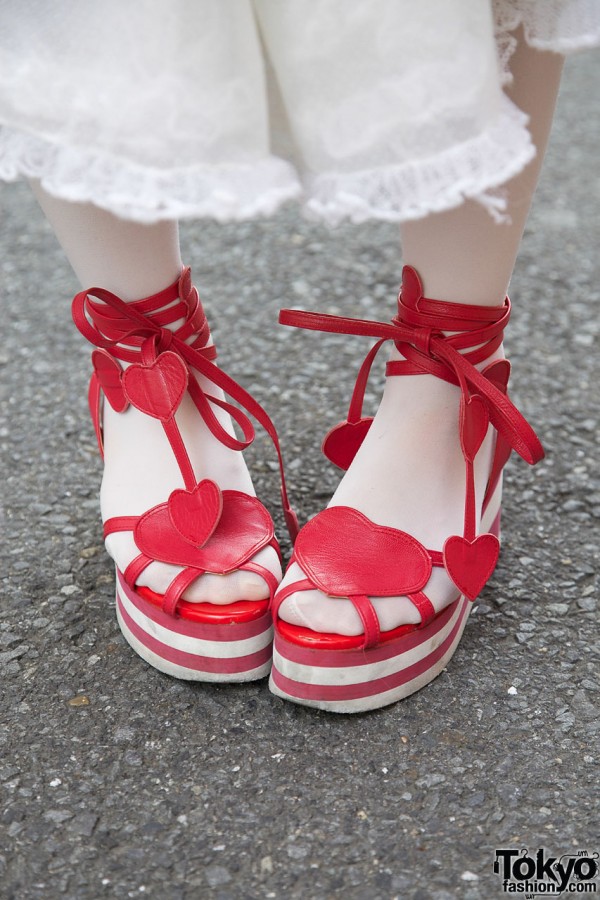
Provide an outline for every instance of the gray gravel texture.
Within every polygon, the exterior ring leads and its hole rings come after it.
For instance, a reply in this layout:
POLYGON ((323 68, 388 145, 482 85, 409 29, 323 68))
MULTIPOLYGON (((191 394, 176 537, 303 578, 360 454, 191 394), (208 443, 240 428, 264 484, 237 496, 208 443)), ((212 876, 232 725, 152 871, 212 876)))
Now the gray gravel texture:
MULTIPOLYGON (((102 545, 97 498, 101 468, 86 407, 89 349, 70 322, 69 300, 78 286, 26 185, 3 186, 0 191, 2 293, 1 394, 2 521, 0 638, 1 708, 0 896, 5 899, 150 897, 171 900, 194 898, 481 898, 503 896, 499 877, 491 871, 496 847, 546 848, 554 854, 600 850, 598 787, 600 659, 596 570, 600 497, 598 466, 598 354, 600 147, 600 55, 586 54, 568 62, 552 144, 511 289, 516 308, 507 346, 515 368, 512 395, 543 437, 548 457, 533 470, 514 458, 508 466, 502 560, 472 615, 457 656, 432 685, 392 708, 357 717, 335 716, 288 704, 270 696, 265 682, 239 686, 189 685, 159 674, 135 656, 120 636, 113 609, 113 571, 102 545)), ((304 518, 318 511, 336 484, 337 474, 319 455, 322 434, 343 412, 366 342, 290 331, 275 325, 279 306, 292 305, 365 317, 390 318, 402 267, 395 227, 381 224, 325 230, 289 208, 271 220, 241 224, 187 223, 182 230, 184 259, 191 262, 220 346, 222 364, 269 408, 281 430, 295 502, 304 518)), ((258 493, 272 509, 283 536, 273 453, 261 439, 251 454, 258 493)), ((375 378, 368 401, 376 403, 380 383, 375 378)))

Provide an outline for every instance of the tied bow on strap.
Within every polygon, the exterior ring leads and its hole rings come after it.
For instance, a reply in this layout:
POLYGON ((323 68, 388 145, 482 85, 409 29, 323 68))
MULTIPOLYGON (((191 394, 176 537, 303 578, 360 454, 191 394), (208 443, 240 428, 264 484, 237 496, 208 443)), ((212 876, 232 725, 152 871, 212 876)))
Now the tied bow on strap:
POLYGON ((234 450, 243 450, 253 442, 255 431, 249 415, 255 418, 268 434, 276 450, 280 473, 282 503, 287 526, 293 541, 298 531, 297 519, 289 501, 279 440, 275 426, 263 407, 243 388, 214 363, 217 354, 214 346, 208 346, 209 326, 196 288, 192 285, 190 268, 185 268, 177 281, 164 291, 143 300, 127 303, 111 292, 98 287, 78 293, 73 300, 72 315, 77 329, 97 348, 92 355, 95 370, 90 383, 89 402, 101 452, 102 442, 99 407, 101 389, 111 405, 120 412, 130 404, 161 421, 176 457, 188 492, 196 489, 196 479, 191 462, 174 417, 186 391, 212 434, 225 446, 234 450), (217 407, 228 413, 241 429, 244 439, 239 439, 224 428, 212 408, 217 407), (198 371, 244 409, 206 392, 193 371, 198 371), (173 331, 168 326, 180 320, 182 324, 173 331), (124 370, 118 360, 130 363, 124 370))
MULTIPOLYGON (((399 298, 399 312, 391 324, 311 312, 285 309, 280 311, 280 324, 311 330, 376 338, 378 342, 369 352, 361 368, 351 403, 351 411, 356 413, 361 403, 370 369, 376 354, 385 342, 392 340, 406 361, 388 363, 387 374, 432 374, 459 386, 465 403, 473 396, 481 395, 493 426, 526 462, 533 465, 543 458, 544 452, 539 439, 527 421, 497 384, 475 368, 475 364, 487 358, 501 343, 503 330, 510 316, 510 302, 508 298, 501 307, 480 307, 419 298, 415 300, 415 286, 421 284, 414 269, 405 266, 403 276, 403 286, 399 298), (478 348, 463 354, 458 351, 469 347, 478 348), (443 335, 445 330, 460 332, 450 336, 443 335)), ((349 415, 348 421, 356 421, 356 416, 349 415)))

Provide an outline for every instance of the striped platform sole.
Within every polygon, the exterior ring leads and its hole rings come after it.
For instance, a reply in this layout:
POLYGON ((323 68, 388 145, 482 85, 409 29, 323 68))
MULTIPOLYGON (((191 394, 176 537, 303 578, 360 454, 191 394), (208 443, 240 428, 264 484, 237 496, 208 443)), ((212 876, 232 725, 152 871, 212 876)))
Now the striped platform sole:
POLYGON ((437 616, 430 626, 368 650, 332 650, 312 649, 293 644, 276 633, 270 687, 274 694, 292 701, 332 712, 349 713, 371 710, 396 702, 423 687, 439 674, 453 655, 462 635, 472 604, 466 597, 461 597, 437 616))
MULTIPOLYGON (((428 626, 386 641, 371 649, 324 649, 290 641, 276 627, 270 689, 275 695, 300 704, 338 713, 356 713, 376 709, 403 699, 431 682, 445 667, 452 657, 459 643, 473 604, 464 594, 439 613, 428 626)), ((488 531, 500 537, 500 507, 501 489, 500 485, 483 518, 481 532, 488 531)))
POLYGON ((166 615, 161 609, 143 598, 127 586, 121 574, 117 569, 116 607, 118 623, 126 640, 139 656, 161 672, 180 679, 208 682, 242 682, 256 680, 268 675, 271 665, 272 641, 273 632, 270 613, 266 612, 250 621, 215 624, 166 615))

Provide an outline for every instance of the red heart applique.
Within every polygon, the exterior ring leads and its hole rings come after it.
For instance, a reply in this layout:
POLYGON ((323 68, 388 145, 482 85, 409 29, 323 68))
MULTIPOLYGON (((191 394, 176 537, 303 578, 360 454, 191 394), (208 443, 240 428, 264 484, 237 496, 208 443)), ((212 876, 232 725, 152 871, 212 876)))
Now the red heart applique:
POLYGON ((415 538, 401 531, 375 524, 360 512, 348 507, 331 507, 320 513, 301 530, 294 547, 295 558, 306 574, 321 591, 334 596, 370 595, 375 596, 399 596, 421 590, 430 578, 432 563, 428 552, 415 538))
POLYGON ((95 349, 92 353, 92 363, 97 377, 103 391, 111 407, 117 412, 124 412, 129 405, 121 382, 123 371, 119 363, 105 349, 95 349))
POLYGON ((446 540, 443 550, 444 565, 448 574, 456 586, 471 600, 475 600, 494 570, 498 559, 500 545, 497 536, 487 533, 479 536, 472 542, 458 535, 451 536, 446 540))
POLYGON ((460 434, 463 451, 467 459, 473 461, 486 435, 489 423, 489 415, 484 401, 479 395, 473 394, 466 402, 461 397, 460 422, 460 434))
POLYGON ((145 413, 162 421, 167 421, 174 415, 181 402, 187 387, 188 373, 185 364, 177 354, 171 351, 164 351, 151 365, 133 364, 123 372, 122 382, 126 397, 133 406, 145 413))
POLYGON ((222 495, 220 489, 216 483, 207 479, 200 482, 193 491, 176 490, 171 493, 168 502, 168 509, 171 522, 179 534, 188 542, 197 547, 202 547, 212 535, 220 519, 223 503, 222 495))
POLYGON ((339 423, 330 430, 323 440, 322 451, 328 460, 343 470, 348 469, 360 447, 373 421, 373 417, 364 417, 355 422, 344 421, 339 423))
POLYGON ((182 537, 172 523, 169 513, 168 503, 161 504, 141 516, 134 529, 134 539, 140 551, 152 559, 182 566, 189 566, 217 574, 224 574, 236 569, 274 539, 273 522, 268 512, 257 498, 232 490, 222 491, 223 504, 222 512, 214 532, 202 547, 195 547, 182 537))
POLYGON ((509 361, 505 359, 501 359, 495 361, 485 368, 482 373, 489 380, 500 390, 504 393, 506 393, 511 370, 511 365, 509 361))

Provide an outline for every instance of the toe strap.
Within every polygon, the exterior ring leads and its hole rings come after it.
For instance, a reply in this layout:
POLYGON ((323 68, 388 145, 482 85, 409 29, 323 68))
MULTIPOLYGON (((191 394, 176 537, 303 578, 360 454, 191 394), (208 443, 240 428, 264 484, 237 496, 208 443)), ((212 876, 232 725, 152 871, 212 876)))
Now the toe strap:
POLYGON ((362 649, 369 649, 375 646, 379 643, 381 635, 379 622, 377 614, 370 599, 365 595, 356 595, 349 598, 356 610, 363 624, 365 640, 362 649))
POLYGON ((199 483, 193 491, 177 490, 172 493, 168 501, 152 508, 141 516, 125 516, 109 518, 104 525, 105 537, 118 532, 132 532, 134 541, 140 552, 129 564, 123 574, 126 583, 133 591, 142 572, 155 562, 183 567, 170 583, 163 597, 162 612, 172 616, 178 615, 177 607, 186 589, 197 579, 206 573, 225 575, 244 569, 261 576, 267 585, 270 598, 274 595, 278 583, 272 572, 265 567, 253 561, 253 556, 264 548, 271 547, 279 554, 279 545, 274 535, 273 522, 268 512, 255 497, 233 490, 220 491, 213 482, 206 480, 199 483))
MULTIPOLYGON (((277 621, 278 613, 281 606, 285 599, 295 593, 314 589, 314 586, 309 579, 305 579, 280 587, 273 596, 271 603, 271 612, 274 623, 277 621)), ((291 558, 293 562, 294 557, 291 558)))
POLYGON ((418 611, 421 617, 420 627, 423 627, 431 622, 437 613, 431 601, 422 590, 418 592, 409 595, 409 598, 418 611))
POLYGON ((359 615, 364 631, 364 650, 381 643, 381 628, 371 597, 408 597, 418 611, 421 619, 418 628, 430 623, 436 614, 434 606, 424 592, 434 566, 443 566, 442 553, 428 550, 411 535, 393 528, 377 525, 360 512, 351 507, 328 507, 303 527, 297 539, 292 559, 302 568, 306 577, 279 590, 272 604, 273 617, 276 621, 281 603, 292 594, 315 589, 332 598, 349 599, 359 615))
MULTIPOLYGON (((370 599, 365 595, 358 595, 349 597, 361 619, 363 625, 365 638, 363 649, 369 649, 379 644, 381 640, 381 631, 378 616, 370 599)), ((417 609, 421 617, 421 621, 418 627, 422 628, 431 622, 436 615, 434 606, 426 595, 421 591, 408 597, 417 609)))
MULTIPOLYGON (((364 594, 353 594, 346 597, 340 597, 334 599, 349 599, 358 613, 363 626, 364 638, 362 649, 369 649, 378 645, 381 641, 381 630, 378 616, 370 598, 364 594)), ((294 594, 316 589, 315 585, 310 579, 306 578, 289 584, 279 589, 273 597, 271 604, 272 619, 277 622, 279 610, 282 604, 286 599, 294 594)), ((421 628, 429 624, 436 615, 435 608, 423 591, 421 591, 407 595, 418 611, 421 617, 421 621, 417 627, 421 628)))
POLYGON ((199 577, 204 574, 202 570, 188 568, 182 570, 171 582, 164 596, 162 607, 163 612, 169 615, 175 616, 177 605, 186 589, 199 577))

